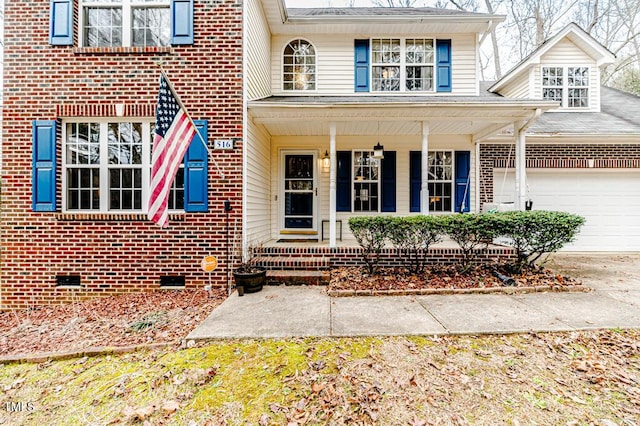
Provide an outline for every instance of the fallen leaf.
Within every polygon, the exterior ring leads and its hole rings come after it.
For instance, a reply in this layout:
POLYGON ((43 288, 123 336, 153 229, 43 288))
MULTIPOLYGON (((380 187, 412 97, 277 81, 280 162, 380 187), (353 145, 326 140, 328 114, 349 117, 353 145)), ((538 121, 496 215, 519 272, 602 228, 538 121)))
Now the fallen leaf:
POLYGON ((320 393, 324 387, 324 385, 316 382, 314 382, 311 387, 312 392, 316 394, 320 393))
POLYGON ((168 400, 163 404, 162 409, 165 414, 166 415, 170 415, 177 411, 180 407, 180 405, 177 401, 173 400, 168 400))

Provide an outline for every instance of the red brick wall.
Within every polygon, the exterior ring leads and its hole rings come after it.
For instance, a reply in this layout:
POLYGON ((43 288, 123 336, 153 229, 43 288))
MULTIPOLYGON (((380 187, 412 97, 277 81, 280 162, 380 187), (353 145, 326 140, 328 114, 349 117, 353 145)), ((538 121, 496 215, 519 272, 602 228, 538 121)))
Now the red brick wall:
MULTIPOLYGON (((593 144, 539 145, 531 144, 526 146, 526 168, 589 168, 589 160, 594 160, 594 168, 640 168, 640 145, 612 144, 593 144)), ((480 148, 480 204, 493 201, 493 178, 494 168, 506 168, 508 163, 510 168, 515 168, 515 149, 513 145, 495 144, 483 144, 480 148)))
POLYGON ((195 45, 168 48, 128 49, 82 49, 77 47, 78 33, 75 29, 76 47, 49 46, 49 0, 5 0, 5 32, 2 197, 0 216, 1 269, 0 276, 0 310, 43 304, 65 302, 81 298, 125 292, 158 289, 160 275, 184 275, 187 288, 208 284, 209 276, 200 269, 200 260, 207 254, 218 256, 221 265, 211 276, 214 286, 226 286, 225 257, 225 217, 223 201, 230 198, 234 209, 230 216, 232 224, 241 224, 242 210, 242 0, 194 1, 195 45), (104 215, 94 218, 61 214, 60 144, 58 140, 58 213, 36 213, 31 211, 32 120, 59 120, 63 116, 114 116, 114 104, 126 104, 125 115, 153 117, 157 97, 160 61, 192 118, 209 120, 209 140, 220 138, 238 138, 234 151, 214 151, 209 162, 209 213, 192 213, 171 217, 169 228, 161 229, 141 215, 104 215), (81 275, 82 290, 56 290, 56 275, 81 275), (214 162, 222 169, 227 178, 219 179, 214 162))

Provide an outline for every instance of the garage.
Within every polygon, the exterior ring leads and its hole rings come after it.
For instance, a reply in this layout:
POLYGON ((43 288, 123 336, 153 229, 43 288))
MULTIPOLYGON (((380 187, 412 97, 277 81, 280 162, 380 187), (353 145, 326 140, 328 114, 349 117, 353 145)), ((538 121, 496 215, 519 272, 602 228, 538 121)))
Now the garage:
MULTIPOLYGON (((640 251, 640 170, 569 169, 565 170, 553 169, 527 170, 527 198, 533 200, 533 210, 556 210, 579 214, 587 219, 574 243, 565 247, 563 251, 640 251)), ((515 190, 515 176, 514 171, 494 170, 494 203, 513 203, 515 190)))

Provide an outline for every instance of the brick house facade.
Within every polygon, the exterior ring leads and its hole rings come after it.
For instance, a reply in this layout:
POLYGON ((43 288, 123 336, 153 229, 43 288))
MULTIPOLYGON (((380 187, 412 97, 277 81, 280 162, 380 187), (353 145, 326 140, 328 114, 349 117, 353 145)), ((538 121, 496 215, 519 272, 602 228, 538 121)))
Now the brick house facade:
MULTIPOLYGON (((39 303, 59 303, 97 295, 109 295, 122 292, 160 289, 161 276, 183 276, 186 289, 209 282, 209 276, 200 269, 200 261, 205 254, 225 258, 226 226, 223 202, 230 199, 233 209, 230 213, 231 240, 239 229, 242 215, 242 137, 243 133, 242 54, 242 1, 234 0, 181 2, 181 7, 192 7, 193 44, 138 47, 92 47, 83 45, 82 31, 78 29, 82 10, 80 1, 62 2, 64 7, 70 5, 73 18, 72 45, 53 45, 50 38, 50 4, 48 0, 16 1, 5 1, 5 35, 2 194, 0 237, 2 263, 0 279, 0 309, 20 308, 39 303), (144 119, 152 123, 157 102, 160 63, 171 80, 185 107, 194 120, 207 120, 209 146, 215 138, 235 140, 234 150, 213 151, 208 160, 208 207, 205 212, 176 212, 171 214, 169 227, 161 229, 146 218, 146 213, 126 212, 121 213, 76 211, 63 205, 63 130, 68 121, 94 122, 144 119), (34 122, 55 122, 55 212, 32 211, 32 151, 34 122), (80 276, 81 286, 62 285, 66 276, 80 276)), ((211 276, 214 286, 226 285, 225 267, 219 267, 211 276)))

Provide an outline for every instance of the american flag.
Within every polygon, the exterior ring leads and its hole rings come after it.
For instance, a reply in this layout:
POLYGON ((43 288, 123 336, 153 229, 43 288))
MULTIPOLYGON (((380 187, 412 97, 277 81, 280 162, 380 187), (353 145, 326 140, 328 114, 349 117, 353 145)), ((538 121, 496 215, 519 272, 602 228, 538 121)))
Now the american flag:
POLYGON ((152 155, 151 192, 149 200, 148 217, 162 228, 168 224, 168 200, 170 191, 178 169, 189 146, 197 131, 195 126, 180 103, 163 72, 160 78, 160 85, 156 115, 155 134, 152 155))

